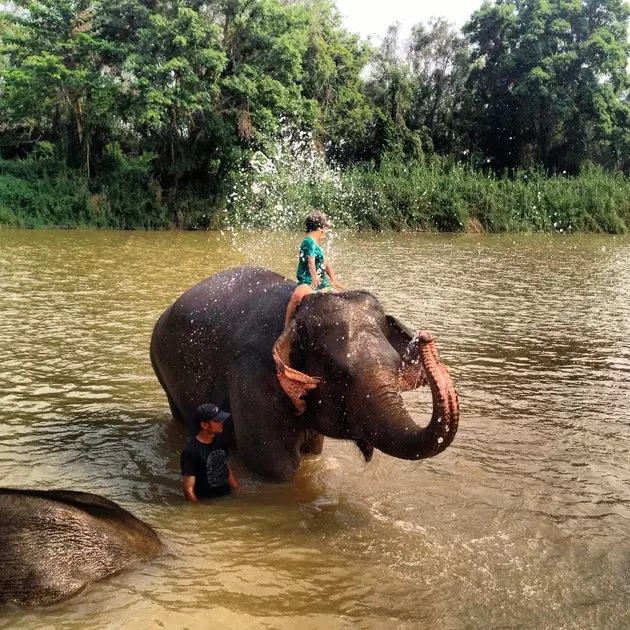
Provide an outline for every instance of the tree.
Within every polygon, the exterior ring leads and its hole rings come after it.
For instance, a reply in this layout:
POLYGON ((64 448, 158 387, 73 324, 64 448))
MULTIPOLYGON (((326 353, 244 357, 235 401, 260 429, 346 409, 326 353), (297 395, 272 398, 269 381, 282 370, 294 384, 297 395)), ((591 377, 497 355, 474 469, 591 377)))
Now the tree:
POLYGON ((310 13, 307 37, 307 46, 303 59, 302 94, 316 106, 316 134, 320 145, 325 146, 328 157, 343 163, 353 162, 364 158, 369 152, 368 130, 374 125, 374 110, 365 96, 361 74, 369 59, 371 48, 355 35, 348 32, 342 27, 341 17, 332 0, 310 0, 304 3, 310 13))
MULTIPOLYGON (((228 61, 221 44, 221 30, 210 13, 193 8, 194 3, 181 2, 176 4, 167 3, 150 13, 147 20, 138 20, 137 39, 124 59, 120 71, 124 81, 127 100, 126 117, 141 135, 144 149, 157 153, 156 176, 172 197, 176 197, 181 184, 200 183, 202 191, 210 176, 217 174, 211 162, 222 159, 226 142, 217 142, 218 152, 208 151, 216 126, 221 127, 216 111, 220 103, 220 79, 228 61)), ((214 185, 210 192, 217 192, 214 185)))
POLYGON ((430 20, 429 25, 417 24, 412 28, 410 40, 407 45, 407 59, 409 64, 413 95, 409 127, 420 130, 430 139, 432 149, 441 154, 450 154, 461 149, 459 135, 461 111, 466 97, 465 82, 470 69, 470 53, 461 34, 444 18, 430 20))
POLYGON ((464 29, 474 49, 473 57, 477 62, 468 82, 475 102, 469 131, 481 150, 491 158, 496 169, 541 163, 551 170, 565 169, 575 172, 586 159, 605 163, 614 134, 615 120, 619 118, 620 99, 628 79, 625 67, 629 50, 627 36, 628 6, 620 0, 500 0, 495 4, 486 3, 472 17, 464 29))
POLYGON ((398 160, 408 157, 416 157, 423 152, 419 134, 410 133, 407 123, 411 115, 413 103, 413 89, 408 61, 405 59, 400 40, 400 24, 395 24, 389 27, 380 47, 376 51, 372 61, 370 76, 366 84, 366 91, 376 108, 376 124, 372 135, 375 157, 379 159, 386 156, 398 160))
POLYGON ((90 31, 94 7, 88 0, 36 0, 38 1, 14 3, 20 9, 4 16, 12 22, 12 29, 3 39, 3 51, 7 61, 2 73, 3 97, 0 113, 5 123, 22 132, 14 137, 15 149, 27 155, 42 142, 53 142, 71 164, 81 165, 90 176, 90 132, 99 119, 108 116, 107 104, 115 87, 107 77, 101 73, 98 58, 101 43, 93 37, 90 31))

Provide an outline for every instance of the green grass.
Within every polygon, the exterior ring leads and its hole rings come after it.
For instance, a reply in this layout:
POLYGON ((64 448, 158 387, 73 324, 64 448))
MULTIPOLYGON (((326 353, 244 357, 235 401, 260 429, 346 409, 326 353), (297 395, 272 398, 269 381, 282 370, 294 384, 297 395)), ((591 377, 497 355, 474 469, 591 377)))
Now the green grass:
POLYGON ((380 170, 359 167, 345 171, 328 171, 318 176, 292 168, 253 178, 246 176, 235 186, 228 219, 245 226, 262 227, 266 226, 299 227, 310 208, 319 208, 327 212, 338 225, 363 229, 421 230, 454 232, 471 231, 504 232, 585 232, 626 233, 630 228, 630 180, 622 174, 592 169, 577 177, 558 176, 548 177, 539 171, 523 172, 511 179, 475 171, 466 165, 436 159, 427 165, 394 163, 384 164, 380 170))
POLYGON ((109 165, 109 170, 90 182, 80 173, 69 171, 49 160, 0 161, 0 225, 31 228, 50 227, 95 227, 125 229, 154 229, 159 228, 204 229, 229 226, 277 230, 301 228, 305 216, 314 208, 322 209, 332 217, 336 225, 357 229, 396 230, 518 232, 579 232, 626 233, 630 228, 630 180, 621 173, 609 173, 593 167, 576 178, 562 175, 550 177, 539 171, 522 172, 511 178, 486 174, 448 160, 434 159, 427 163, 387 162, 378 169, 362 166, 346 170, 334 169, 320 161, 301 162, 294 156, 263 168, 240 172, 233 178, 230 192, 223 201, 198 198, 184 190, 170 208, 160 201, 162 191, 151 177, 150 158, 131 160, 116 154, 109 165))
POLYGON ((149 229, 170 226, 166 207, 158 202, 154 187, 146 168, 129 166, 114 169, 96 180, 89 181, 82 173, 66 169, 52 160, 0 160, 0 225, 27 228, 42 228, 51 227, 68 228, 89 227, 123 229, 149 229))

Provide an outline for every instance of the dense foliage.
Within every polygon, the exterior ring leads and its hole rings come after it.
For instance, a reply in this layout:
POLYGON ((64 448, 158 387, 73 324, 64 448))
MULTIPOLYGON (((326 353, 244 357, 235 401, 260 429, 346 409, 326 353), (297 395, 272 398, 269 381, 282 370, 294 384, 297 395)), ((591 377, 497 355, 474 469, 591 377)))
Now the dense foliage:
POLYGON ((630 228, 628 171, 630 167, 630 109, 628 74, 628 6, 619 0, 499 0, 481 5, 461 32, 441 19, 417 25, 404 43, 394 25, 378 47, 345 30, 333 0, 26 0, 6 4, 0 19, 0 224, 26 226, 170 227, 199 228, 230 224, 292 227, 311 205, 323 206, 343 224, 374 228, 462 230, 599 230, 619 232, 630 228))

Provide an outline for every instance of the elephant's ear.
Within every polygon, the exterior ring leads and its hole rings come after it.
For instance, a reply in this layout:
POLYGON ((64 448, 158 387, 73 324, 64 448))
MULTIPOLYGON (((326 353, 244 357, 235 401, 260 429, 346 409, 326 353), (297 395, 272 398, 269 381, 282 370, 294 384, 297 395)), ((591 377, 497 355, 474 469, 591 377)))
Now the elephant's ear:
POLYGON ((297 411, 297 415, 303 414, 306 404, 303 397, 308 391, 317 387, 321 379, 317 377, 310 376, 289 366, 289 360, 291 347, 296 335, 296 325, 294 319, 290 324, 283 332, 273 346, 272 354, 276 368, 276 374, 281 387, 293 403, 297 411))
POLYGON ((427 384, 426 376, 420 358, 419 345, 420 332, 414 335, 408 328, 393 316, 387 314, 387 337, 389 342, 399 354, 403 360, 399 372, 399 391, 407 391, 415 389, 427 384))

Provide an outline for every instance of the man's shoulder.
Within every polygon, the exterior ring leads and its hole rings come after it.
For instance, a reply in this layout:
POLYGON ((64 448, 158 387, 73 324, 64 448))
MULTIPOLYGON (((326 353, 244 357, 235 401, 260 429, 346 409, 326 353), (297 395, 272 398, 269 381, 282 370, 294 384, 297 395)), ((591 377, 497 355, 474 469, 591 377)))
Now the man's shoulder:
POLYGON ((219 449, 227 451, 228 450, 227 439, 222 433, 217 433, 219 434, 215 434, 213 441, 208 445, 215 449, 219 449))
POLYGON ((183 451, 183 452, 187 453, 196 454, 200 452, 203 448, 204 444, 195 438, 195 437, 190 438, 183 451))
POLYGON ((203 442, 194 437, 190 439, 184 450, 193 453, 206 453, 207 451, 214 450, 218 448, 227 449, 227 439, 221 434, 217 433, 211 442, 203 442))

